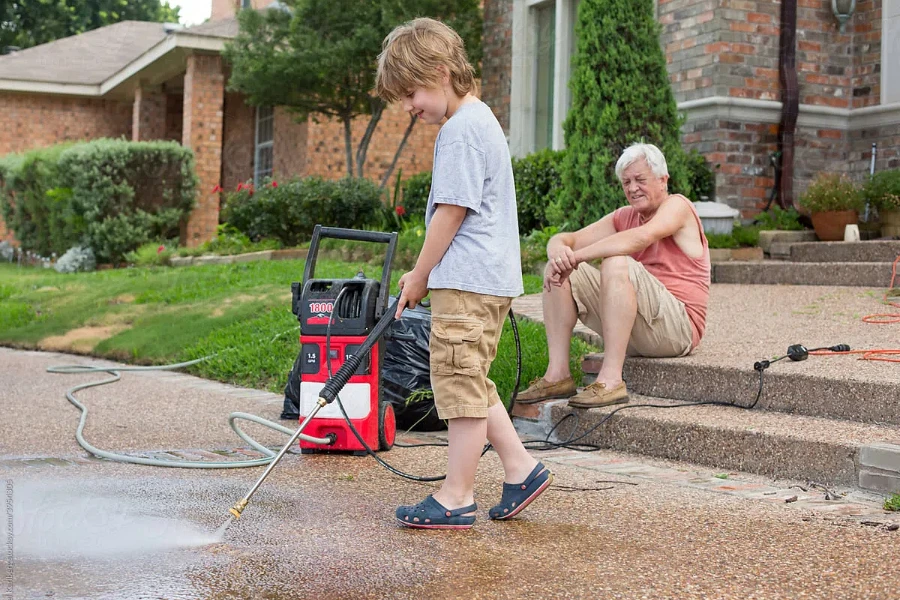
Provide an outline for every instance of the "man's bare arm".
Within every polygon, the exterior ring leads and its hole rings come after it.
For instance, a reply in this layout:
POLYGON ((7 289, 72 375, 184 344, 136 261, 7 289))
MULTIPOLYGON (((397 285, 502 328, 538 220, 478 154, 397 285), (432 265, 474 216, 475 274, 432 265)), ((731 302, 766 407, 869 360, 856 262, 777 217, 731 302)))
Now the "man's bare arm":
POLYGON ((611 256, 628 255, 641 251, 661 239, 674 235, 692 219, 690 208, 682 200, 670 195, 660 206, 655 215, 646 223, 639 227, 615 233, 599 240, 585 247, 576 249, 575 254, 575 259, 577 263, 594 260, 611 256))

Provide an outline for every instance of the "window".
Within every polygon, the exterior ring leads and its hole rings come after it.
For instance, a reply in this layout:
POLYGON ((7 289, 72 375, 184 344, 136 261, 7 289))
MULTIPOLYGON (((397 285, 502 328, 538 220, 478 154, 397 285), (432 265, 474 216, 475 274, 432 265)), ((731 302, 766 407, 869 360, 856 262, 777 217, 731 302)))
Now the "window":
POLYGON ((254 184, 258 185, 261 180, 272 175, 273 171, 274 122, 274 109, 270 106, 257 107, 256 116, 255 151, 254 156, 254 184))
POLYGON ((241 0, 241 8, 244 9, 248 9, 252 8, 252 4, 251 0, 241 0))
POLYGON ((571 57, 574 51, 574 28, 579 0, 513 0, 513 24, 510 123, 510 147, 513 154, 520 156, 545 148, 561 149, 564 145, 562 125, 570 104, 569 82, 571 57))

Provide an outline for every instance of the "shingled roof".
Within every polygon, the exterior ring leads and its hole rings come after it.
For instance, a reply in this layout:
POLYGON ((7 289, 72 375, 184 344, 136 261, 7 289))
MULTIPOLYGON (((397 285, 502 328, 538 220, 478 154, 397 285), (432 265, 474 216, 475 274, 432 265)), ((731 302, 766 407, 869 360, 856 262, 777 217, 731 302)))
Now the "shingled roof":
POLYGON ((232 18, 209 22, 189 28, 177 28, 161 23, 133 21, 125 21, 16 52, 9 55, 0 56, 0 80, 11 80, 80 85, 98 85, 108 80, 173 34, 219 38, 231 38, 238 34, 237 20, 232 18))

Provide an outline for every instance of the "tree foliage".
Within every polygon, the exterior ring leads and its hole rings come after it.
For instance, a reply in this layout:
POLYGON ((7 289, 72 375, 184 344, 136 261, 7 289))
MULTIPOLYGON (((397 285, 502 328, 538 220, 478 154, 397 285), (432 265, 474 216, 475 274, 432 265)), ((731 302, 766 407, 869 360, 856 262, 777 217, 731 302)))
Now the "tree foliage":
POLYGON ((568 228, 578 228, 594 221, 627 202, 615 173, 615 164, 624 149, 633 143, 641 141, 657 145, 667 158, 670 175, 670 190, 682 193, 690 192, 684 157, 679 134, 680 120, 667 75, 665 57, 659 41, 659 26, 655 19, 653 0, 581 0, 576 25, 577 44, 571 78, 572 104, 564 124, 567 151, 561 167, 563 190, 558 199, 550 208, 551 221, 565 223, 568 228))
MULTIPOLYGON (((267 105, 288 107, 300 119, 316 115, 339 120, 343 124, 348 175, 363 176, 368 145, 385 108, 385 103, 373 95, 376 61, 384 38, 395 26, 418 16, 428 16, 442 20, 455 29, 465 42, 469 58, 473 65, 480 64, 482 16, 478 0, 282 0, 286 8, 263 11, 244 10, 239 13, 240 33, 226 48, 225 55, 232 68, 229 89, 245 93, 250 104, 257 106, 267 105), (367 128, 354 153, 351 126, 353 119, 370 116, 367 128)), ((414 124, 411 120, 399 153, 414 124)))
POLYGON ((179 22, 179 8, 170 6, 165 0, 0 0, 0 52, 9 45, 23 49, 81 33, 126 20, 161 22, 179 22))

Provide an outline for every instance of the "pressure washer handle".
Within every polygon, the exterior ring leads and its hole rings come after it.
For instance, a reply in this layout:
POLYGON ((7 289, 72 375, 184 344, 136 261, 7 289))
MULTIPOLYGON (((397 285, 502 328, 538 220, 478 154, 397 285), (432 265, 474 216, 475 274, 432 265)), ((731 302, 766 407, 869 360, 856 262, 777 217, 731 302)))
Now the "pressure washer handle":
POLYGON ((326 383, 320 392, 318 396, 330 404, 356 371, 365 356, 394 322, 399 300, 395 300, 383 315, 364 341, 355 351, 354 355, 347 359, 338 371, 326 383))
POLYGON ((303 284, 315 277, 315 270, 320 240, 324 238, 330 238, 365 242, 384 243, 388 245, 383 265, 380 291, 376 307, 376 317, 380 317, 383 313, 381 312, 388 300, 393 257, 396 250, 398 236, 396 232, 389 233, 331 227, 327 227, 317 224, 314 229, 304 268, 303 284))

